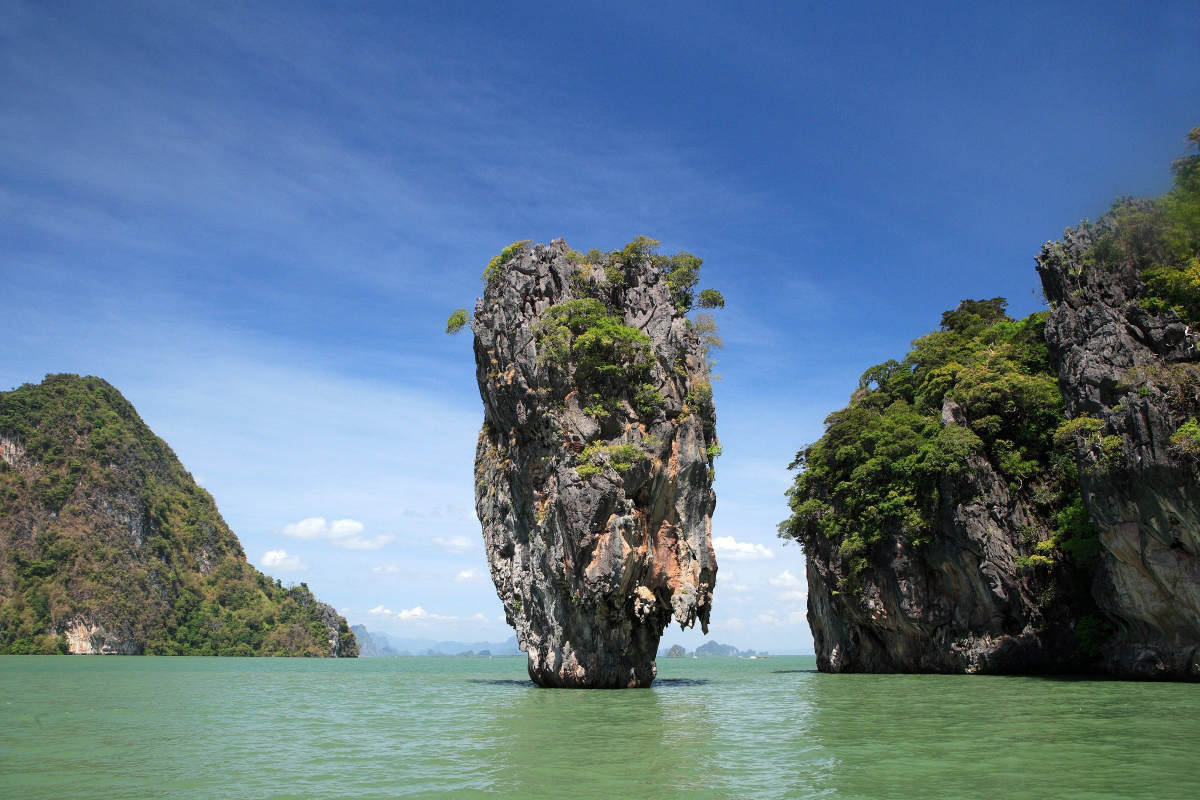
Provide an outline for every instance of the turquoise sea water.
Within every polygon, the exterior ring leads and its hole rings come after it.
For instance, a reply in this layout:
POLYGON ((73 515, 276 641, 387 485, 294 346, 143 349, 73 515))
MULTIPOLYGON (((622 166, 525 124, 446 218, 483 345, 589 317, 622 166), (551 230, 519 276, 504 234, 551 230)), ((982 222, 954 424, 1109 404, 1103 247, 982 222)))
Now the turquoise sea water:
POLYGON ((0 798, 346 798, 502 796, 532 798, 1200 798, 1200 685, 981 676, 834 676, 815 673, 812 658, 660 660, 660 679, 652 690, 610 691, 539 690, 526 681, 523 659, 402 658, 349 660, 75 657, 0 657, 0 798))

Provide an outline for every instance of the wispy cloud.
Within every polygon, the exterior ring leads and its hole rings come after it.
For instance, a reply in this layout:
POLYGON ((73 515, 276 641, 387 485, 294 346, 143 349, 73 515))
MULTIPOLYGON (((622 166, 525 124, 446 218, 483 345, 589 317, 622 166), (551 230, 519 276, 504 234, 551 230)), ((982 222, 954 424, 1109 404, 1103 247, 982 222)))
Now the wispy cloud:
POLYGON ((780 575, 768 581, 771 586, 788 589, 794 589, 802 587, 803 583, 794 575, 788 570, 784 570, 780 575))
POLYGON ((399 567, 395 565, 387 565, 385 566, 379 566, 372 568, 372 573, 383 574, 396 574, 401 571, 399 567))
POLYGON ((452 553, 462 553, 474 549, 475 545, 475 541, 465 536, 457 535, 449 538, 435 537, 431 540, 431 544, 436 547, 452 553))
POLYGON ((369 538, 361 536, 365 526, 361 522, 351 519, 341 519, 328 522, 322 517, 312 517, 287 525, 277 532, 284 536, 309 541, 324 540, 336 547, 355 550, 373 550, 383 548, 395 538, 392 534, 379 534, 369 538))
POLYGON ((417 606, 411 609, 392 610, 381 604, 371 609, 366 613, 397 623, 425 627, 441 623, 490 623, 489 619, 483 613, 476 613, 467 617, 439 614, 426 611, 422 606, 417 606))
POLYGON ((458 617, 428 613, 422 606, 417 606, 411 609, 403 609, 399 611, 394 611, 381 605, 371 609, 368 613, 401 622, 417 622, 450 621, 458 619, 458 617))
POLYGON ((261 561, 261 567, 278 572, 297 572, 307 569, 306 565, 302 563, 298 555, 290 555, 284 550, 270 550, 265 553, 261 561))
POLYGON ((736 541, 733 536, 713 537, 714 549, 719 557, 735 561, 755 561, 775 558, 775 553, 761 544, 736 541))
POLYGON ((459 583, 470 582, 477 582, 483 580, 484 577, 480 570, 472 568, 458 572, 454 580, 459 583))

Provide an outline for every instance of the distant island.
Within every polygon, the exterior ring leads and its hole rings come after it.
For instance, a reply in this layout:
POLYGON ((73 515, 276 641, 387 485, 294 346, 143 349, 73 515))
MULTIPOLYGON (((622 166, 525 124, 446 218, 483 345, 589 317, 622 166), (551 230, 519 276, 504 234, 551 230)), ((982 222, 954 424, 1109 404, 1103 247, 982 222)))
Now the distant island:
POLYGON ((523 655, 514 636, 502 643, 480 642, 438 641, 427 639, 398 639, 376 632, 370 632, 364 625, 358 624, 351 627, 360 647, 360 657, 446 656, 516 656, 523 655))
POLYGON ((752 649, 743 651, 731 645, 721 644, 713 639, 698 647, 691 655, 685 648, 677 644, 659 653, 660 657, 673 658, 684 658, 693 655, 700 658, 713 657, 764 657, 768 655, 767 651, 757 652, 752 649))
POLYGON ((0 654, 125 654, 255 656, 357 656, 359 647, 345 620, 329 605, 319 602, 305 584, 286 587, 250 566, 237 538, 223 520, 211 495, 196 483, 167 444, 148 428, 130 403, 110 384, 99 378, 62 374, 0 394, 0 654))

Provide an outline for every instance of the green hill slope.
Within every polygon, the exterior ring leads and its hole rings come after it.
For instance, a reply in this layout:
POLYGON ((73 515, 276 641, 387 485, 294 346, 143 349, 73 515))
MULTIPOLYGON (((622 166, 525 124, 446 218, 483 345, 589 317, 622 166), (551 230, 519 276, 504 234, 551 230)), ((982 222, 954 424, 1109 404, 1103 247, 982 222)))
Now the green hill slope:
POLYGON ((130 654, 356 656, 359 648, 345 621, 327 604, 319 603, 305 585, 287 589, 248 565, 240 542, 222 518, 212 497, 192 479, 167 444, 148 428, 128 401, 109 383, 94 377, 51 375, 38 385, 28 384, 0 395, 0 653, 125 653, 130 654))

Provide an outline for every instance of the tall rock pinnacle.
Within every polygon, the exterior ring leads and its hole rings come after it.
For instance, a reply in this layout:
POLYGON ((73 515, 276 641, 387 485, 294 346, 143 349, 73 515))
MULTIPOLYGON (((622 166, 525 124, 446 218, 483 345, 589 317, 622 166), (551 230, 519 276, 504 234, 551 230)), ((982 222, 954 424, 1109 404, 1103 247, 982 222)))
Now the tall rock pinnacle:
MULTIPOLYGON (((527 658, 530 677, 543 687, 628 688, 649 686, 657 673, 654 659, 660 637, 673 618, 684 628, 699 620, 706 633, 717 568, 711 540, 712 460, 718 453, 704 326, 684 316, 691 305, 699 260, 685 253, 669 258, 653 254, 654 241, 641 238, 611 255, 573 252, 560 238, 548 246, 520 243, 507 249, 488 266, 486 290, 472 317, 478 383, 486 411, 475 460, 476 503, 493 581, 527 658)), ((720 296, 708 289, 702 300, 720 296)))

